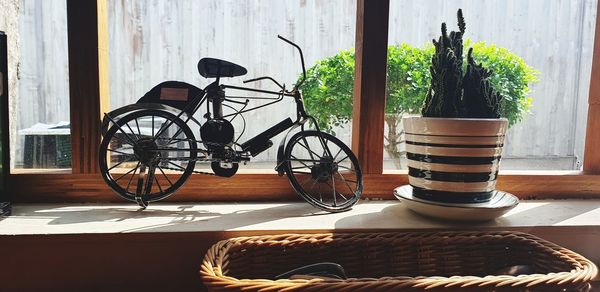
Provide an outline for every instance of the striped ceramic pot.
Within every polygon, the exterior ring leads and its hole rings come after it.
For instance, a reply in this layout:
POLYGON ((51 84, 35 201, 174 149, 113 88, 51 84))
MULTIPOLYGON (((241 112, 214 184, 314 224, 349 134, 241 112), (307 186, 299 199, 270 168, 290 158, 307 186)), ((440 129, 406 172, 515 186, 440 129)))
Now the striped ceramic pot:
POLYGON ((505 133, 509 122, 505 119, 476 119, 408 117, 403 119, 409 172, 409 182, 413 189, 413 196, 430 201, 453 203, 478 203, 488 201, 492 196, 496 181, 505 133))

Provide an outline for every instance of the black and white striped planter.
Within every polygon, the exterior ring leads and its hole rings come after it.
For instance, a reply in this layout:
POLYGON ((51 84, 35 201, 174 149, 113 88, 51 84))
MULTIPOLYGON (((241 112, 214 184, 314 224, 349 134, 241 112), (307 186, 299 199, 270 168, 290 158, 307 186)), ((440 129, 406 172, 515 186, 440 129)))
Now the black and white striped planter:
POLYGON ((476 119, 408 117, 403 119, 409 172, 409 182, 413 189, 413 196, 425 200, 450 203, 477 203, 489 201, 495 188, 504 138, 508 123, 507 119, 476 119))

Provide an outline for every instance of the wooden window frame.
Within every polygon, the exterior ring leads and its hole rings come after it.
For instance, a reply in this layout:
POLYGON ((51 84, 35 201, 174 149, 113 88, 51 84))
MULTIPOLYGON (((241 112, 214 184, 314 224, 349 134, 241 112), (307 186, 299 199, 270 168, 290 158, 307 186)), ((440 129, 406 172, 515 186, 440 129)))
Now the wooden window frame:
MULTIPOLYGON (((98 172, 97 153, 100 140, 100 115, 108 110, 108 44, 106 0, 85 1, 67 0, 69 41, 69 50, 72 156, 72 173, 24 174, 10 174, 8 182, 8 188, 14 202, 103 202, 120 201, 118 197, 105 184, 98 172)), ((357 155, 364 170, 364 197, 374 199, 393 199, 392 190, 397 186, 409 183, 406 174, 383 174, 383 128, 384 122, 388 20, 389 14, 389 0, 357 0, 356 51, 356 75, 354 88, 353 139, 352 147, 357 155)), ((521 198, 600 198, 600 133, 600 17, 596 21, 594 51, 589 96, 589 105, 583 171, 561 172, 552 171, 519 173, 513 172, 501 172, 498 181, 498 188, 515 194, 521 198)), ((241 173, 232 178, 196 175, 191 176, 185 186, 166 200, 171 201, 221 201, 236 200, 273 201, 298 199, 287 179, 274 173, 241 173)), ((596 8, 600 16, 600 5, 596 8)))

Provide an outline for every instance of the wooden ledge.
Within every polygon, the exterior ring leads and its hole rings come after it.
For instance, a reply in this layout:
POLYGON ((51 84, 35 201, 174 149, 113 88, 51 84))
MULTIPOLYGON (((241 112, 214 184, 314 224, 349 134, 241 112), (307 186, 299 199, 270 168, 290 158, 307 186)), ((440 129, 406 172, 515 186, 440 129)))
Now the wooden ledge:
MULTIPOLYGON (((226 201, 267 201, 300 200, 286 177, 281 177, 273 173, 242 173, 230 178, 201 175, 192 175, 184 186, 165 200, 171 202, 203 202, 226 201)), ((68 202, 72 203, 97 202, 123 202, 106 184, 98 174, 10 174, 8 192, 16 203, 51 203, 68 202)), ((558 199, 571 198, 600 199, 600 175, 591 175, 578 172, 548 171, 544 172, 501 172, 496 185, 497 189, 512 193, 522 199, 558 199)), ((407 174, 364 174, 364 187, 363 198, 373 199, 394 200, 392 190, 398 186, 408 184, 407 174)))
POLYGON ((271 203, 152 203, 147 210, 141 210, 134 204, 16 204, 13 208, 13 215, 0 221, 0 235, 39 235, 62 234, 116 233, 178 232, 283 231, 288 232, 318 230, 326 231, 349 230, 363 231, 394 230, 499 228, 572 227, 600 226, 600 200, 526 200, 503 216, 493 221, 477 223, 455 223, 426 218, 410 211, 398 201, 362 201, 351 210, 343 213, 327 213, 318 211, 306 203, 295 202, 271 203))
POLYGON ((140 211, 134 204, 15 204, 12 216, 0 219, 0 245, 5 252, 2 257, 8 265, 0 275, 0 282, 9 290, 25 291, 38 289, 53 290, 171 290, 184 291, 202 288, 197 272, 206 250, 217 241, 230 237, 267 234, 331 232, 369 232, 447 230, 513 230, 531 233, 580 253, 599 264, 600 254, 596 244, 600 241, 600 200, 550 200, 546 201, 523 201, 519 206, 495 221, 475 224, 454 224, 422 217, 408 210, 397 201, 363 201, 348 212, 336 214, 317 214, 307 203, 242 203, 221 203, 193 204, 171 203, 151 204, 148 210, 140 211))

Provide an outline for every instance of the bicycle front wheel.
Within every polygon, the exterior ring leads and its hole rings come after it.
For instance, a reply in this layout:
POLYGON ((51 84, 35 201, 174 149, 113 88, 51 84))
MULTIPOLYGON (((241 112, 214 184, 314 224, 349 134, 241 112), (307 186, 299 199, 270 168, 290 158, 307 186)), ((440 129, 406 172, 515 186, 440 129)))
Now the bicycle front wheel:
POLYGON ((306 201, 317 208, 330 212, 341 212, 349 210, 360 198, 363 190, 362 173, 357 159, 349 147, 337 138, 329 134, 310 130, 312 131, 302 131, 291 137, 285 150, 285 163, 287 176, 296 192, 306 201))

